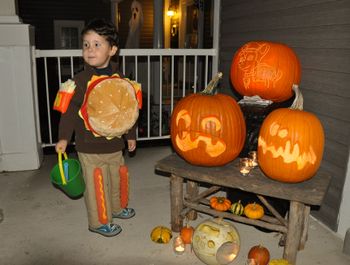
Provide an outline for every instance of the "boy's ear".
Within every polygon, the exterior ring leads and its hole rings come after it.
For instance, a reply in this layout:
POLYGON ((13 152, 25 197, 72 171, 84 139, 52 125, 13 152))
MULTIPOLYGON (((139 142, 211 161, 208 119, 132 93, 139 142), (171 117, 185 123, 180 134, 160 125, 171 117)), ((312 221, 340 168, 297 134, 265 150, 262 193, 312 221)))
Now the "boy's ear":
POLYGON ((118 50, 118 47, 116 46, 112 46, 110 53, 110 56, 114 56, 118 50))

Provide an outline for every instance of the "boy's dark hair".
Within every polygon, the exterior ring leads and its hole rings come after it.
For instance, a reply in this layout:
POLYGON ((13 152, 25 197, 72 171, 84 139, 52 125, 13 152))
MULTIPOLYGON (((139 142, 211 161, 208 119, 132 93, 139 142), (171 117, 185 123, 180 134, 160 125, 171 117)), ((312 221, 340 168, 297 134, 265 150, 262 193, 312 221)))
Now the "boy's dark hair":
POLYGON ((99 35, 105 37, 111 46, 115 46, 118 47, 119 43, 119 35, 114 24, 103 19, 94 19, 87 24, 82 31, 81 34, 82 38, 88 31, 93 31, 97 33, 99 35))

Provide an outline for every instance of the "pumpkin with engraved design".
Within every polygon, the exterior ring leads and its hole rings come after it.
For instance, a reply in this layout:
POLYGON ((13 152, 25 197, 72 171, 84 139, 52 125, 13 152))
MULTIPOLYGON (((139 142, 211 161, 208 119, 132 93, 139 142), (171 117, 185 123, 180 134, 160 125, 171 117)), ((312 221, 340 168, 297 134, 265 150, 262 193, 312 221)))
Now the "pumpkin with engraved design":
POLYGON ((231 66, 231 82, 236 91, 242 95, 247 96, 253 96, 257 95, 264 99, 271 100, 275 102, 281 102, 293 97, 292 85, 299 85, 301 77, 301 69, 299 60, 293 49, 284 44, 270 41, 252 41, 243 45, 236 53, 233 58, 231 66))

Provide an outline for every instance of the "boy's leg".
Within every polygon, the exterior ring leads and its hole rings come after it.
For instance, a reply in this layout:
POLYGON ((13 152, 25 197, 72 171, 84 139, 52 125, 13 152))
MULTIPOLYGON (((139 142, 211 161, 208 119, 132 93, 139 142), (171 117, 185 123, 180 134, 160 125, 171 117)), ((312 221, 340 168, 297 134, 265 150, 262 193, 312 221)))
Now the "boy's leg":
POLYGON ((109 162, 110 160, 109 168, 109 172, 110 194, 110 200, 112 209, 112 217, 117 218, 124 219, 128 219, 134 216, 135 215, 135 211, 131 208, 127 208, 123 209, 121 208, 120 195, 120 182, 119 169, 121 165, 124 165, 124 159, 122 153, 123 152, 112 153, 109 162))
POLYGON ((103 165, 103 160, 101 160, 100 155, 92 154, 78 153, 79 159, 81 163, 83 171, 84 179, 86 185, 86 189, 84 194, 84 198, 87 211, 88 219, 88 223, 90 228, 97 228, 101 226, 106 223, 112 223, 111 206, 109 200, 109 185, 109 171, 107 166, 103 165), (101 193, 104 197, 104 201, 102 200, 103 205, 98 205, 96 197, 96 190, 94 177, 97 168, 101 169, 102 177, 101 183, 103 183, 103 188, 100 187, 101 193), (99 219, 99 207, 105 208, 105 212, 107 217, 106 222, 102 221, 101 223, 101 216, 99 219))
POLYGON ((122 152, 120 152, 122 151, 111 154, 110 153, 109 165, 108 163, 109 175, 109 192, 111 205, 111 209, 112 213, 117 213, 121 211, 122 210, 120 204, 120 184, 119 169, 120 165, 124 165, 124 160, 122 152))

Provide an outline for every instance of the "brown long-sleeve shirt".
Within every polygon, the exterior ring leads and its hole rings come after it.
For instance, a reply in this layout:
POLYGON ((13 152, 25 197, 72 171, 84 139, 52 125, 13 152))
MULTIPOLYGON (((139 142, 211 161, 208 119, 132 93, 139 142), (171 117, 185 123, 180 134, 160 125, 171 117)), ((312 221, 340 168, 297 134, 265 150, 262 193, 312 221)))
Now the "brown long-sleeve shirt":
MULTIPOLYGON (((109 140, 104 137, 95 137, 92 132, 87 130, 85 127, 83 119, 79 115, 79 110, 83 103, 88 81, 90 81, 93 75, 98 75, 93 67, 86 65, 83 71, 74 76, 73 80, 75 81, 76 85, 75 93, 66 112, 61 115, 59 126, 59 135, 58 133, 59 140, 64 140, 70 141, 74 132, 75 138, 76 149, 78 152, 89 153, 95 153, 100 154, 107 153, 111 153, 123 150, 125 148, 125 144, 124 140, 136 139, 136 131, 137 123, 121 138, 116 137, 109 140)), ((117 68, 117 64, 111 62, 112 70, 113 73, 118 73, 117 68)))

